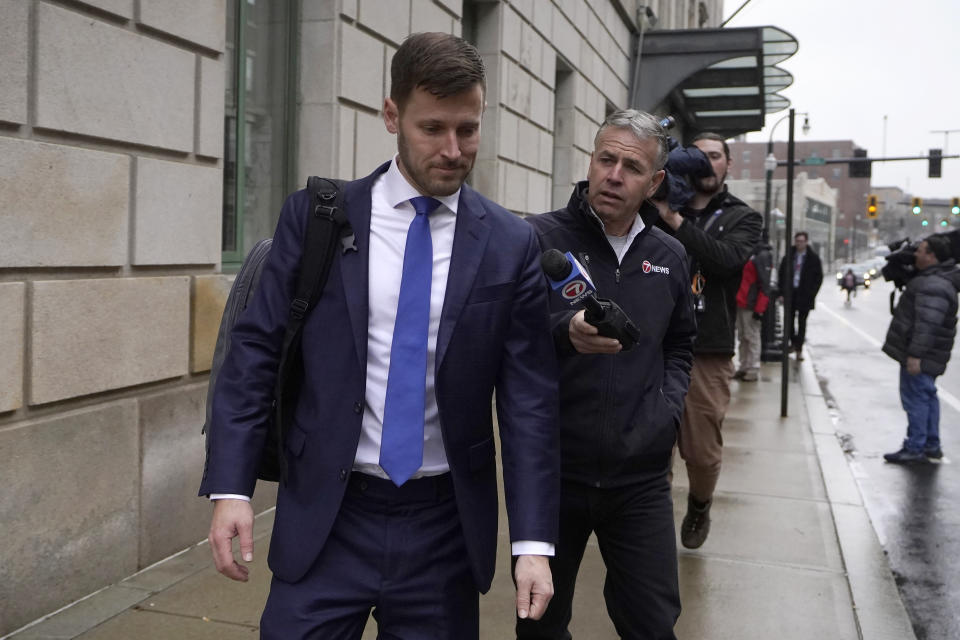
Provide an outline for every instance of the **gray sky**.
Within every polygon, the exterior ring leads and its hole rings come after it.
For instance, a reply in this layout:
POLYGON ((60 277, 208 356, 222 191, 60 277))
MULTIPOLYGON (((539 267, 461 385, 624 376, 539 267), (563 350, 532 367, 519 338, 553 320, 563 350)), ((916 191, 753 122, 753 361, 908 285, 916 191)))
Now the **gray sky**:
MULTIPOLYGON (((886 119, 886 157, 926 155, 930 148, 944 148, 944 135, 930 130, 960 129, 960 0, 913 0, 909 2, 886 0, 752 0, 726 27, 772 25, 791 33, 799 43, 797 54, 778 65, 793 74, 795 83, 781 92, 798 112, 810 112, 811 131, 806 137, 801 132, 802 117, 798 116, 795 135, 798 140, 851 139, 873 157, 884 156, 884 114, 886 119)), ((875 186, 898 186, 916 196, 931 198, 960 197, 960 158, 943 161, 942 179, 927 179, 927 161, 873 163, 871 184, 875 186)), ((746 134, 749 142, 768 141, 771 126, 789 111, 767 114, 765 130, 746 134)), ((960 131, 949 134, 949 154, 960 154, 960 131)), ((775 140, 787 140, 788 120, 776 127, 775 140)), ((742 0, 724 0, 726 18, 742 4, 742 0)))

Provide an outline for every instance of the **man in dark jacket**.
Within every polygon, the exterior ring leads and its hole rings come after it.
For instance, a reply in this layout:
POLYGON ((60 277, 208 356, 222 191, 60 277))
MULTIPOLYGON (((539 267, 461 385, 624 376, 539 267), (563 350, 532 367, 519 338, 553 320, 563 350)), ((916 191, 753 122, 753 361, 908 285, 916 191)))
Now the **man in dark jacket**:
POLYGON ((823 277, 822 264, 818 255, 808 244, 809 238, 806 231, 798 231, 794 237, 794 246, 782 259, 779 267, 778 284, 781 296, 791 295, 792 316, 791 321, 791 345, 796 354, 797 360, 802 360, 802 350, 805 339, 806 323, 809 312, 814 309, 816 296, 822 284, 823 277), (787 269, 789 259, 794 265, 792 282, 788 282, 787 269))
POLYGON ((942 457, 939 435, 939 406, 935 378, 944 373, 953 345, 956 332, 958 303, 957 292, 960 288, 960 271, 952 258, 949 240, 945 236, 934 235, 921 242, 915 254, 916 275, 910 279, 896 307, 882 351, 900 363, 900 397, 908 420, 907 435, 900 450, 884 455, 885 460, 892 463, 926 462, 929 458, 938 459, 942 457))
POLYGON ((585 322, 583 309, 575 309, 559 295, 551 297, 553 334, 560 365, 561 465, 562 471, 560 535, 551 565, 555 594, 541 621, 517 620, 518 638, 567 639, 577 571, 591 532, 596 534, 608 573, 604 593, 608 611, 620 636, 629 639, 674 639, 673 628, 680 610, 672 500, 667 474, 689 379, 695 324, 686 255, 681 244, 653 225, 658 211, 645 202, 663 178, 667 138, 654 116, 626 109, 609 115, 596 136, 587 181, 577 184, 566 208, 528 218, 539 234, 542 248, 572 252, 588 271, 599 296, 617 301, 639 330, 640 341, 627 351, 618 340, 599 336, 597 328, 585 322))
POLYGON ((686 463, 689 481, 688 509, 681 527, 681 541, 686 548, 699 548, 707 538, 710 525, 709 513, 721 466, 722 454, 721 426, 730 400, 729 381, 734 373, 733 361, 735 336, 736 296, 743 267, 760 239, 762 216, 728 192, 724 183, 730 164, 729 148, 723 137, 713 133, 702 133, 692 141, 710 160, 714 176, 694 179, 695 196, 680 212, 671 210, 665 201, 656 202, 660 215, 659 225, 682 243, 691 258, 692 287, 697 311, 698 331, 694 346, 694 361, 678 441, 680 453, 686 463))

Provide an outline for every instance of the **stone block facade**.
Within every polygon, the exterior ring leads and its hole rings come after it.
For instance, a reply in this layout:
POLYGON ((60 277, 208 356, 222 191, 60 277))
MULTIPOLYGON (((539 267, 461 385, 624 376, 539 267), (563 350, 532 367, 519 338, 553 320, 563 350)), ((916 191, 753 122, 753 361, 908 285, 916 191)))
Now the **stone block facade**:
POLYGON ((31 315, 32 345, 31 353, 30 404, 35 405, 186 375, 188 370, 189 344, 189 276, 77 279, 33 282, 31 315))
POLYGON ((0 13, 5 17, 0 23, 0 121, 19 124, 26 122, 27 108, 28 64, 28 52, 29 4, 16 0, 0 0, 0 13))
MULTIPOLYGON (((470 184, 521 216, 565 205, 575 181, 585 179, 595 131, 610 110, 627 105, 640 0, 302 0, 283 4, 298 21, 289 32, 299 48, 288 58, 287 38, 252 38, 241 52, 225 27, 242 2, 251 13, 268 5, 235 0, 0 0, 0 503, 17 517, 0 519, 0 636, 204 538, 211 506, 194 494, 202 472, 205 391, 220 319, 236 268, 223 250, 224 209, 231 206, 230 173, 256 155, 263 164, 282 165, 289 175, 270 175, 277 185, 303 185, 308 175, 361 178, 393 155, 397 141, 385 130, 381 110, 390 90, 389 61, 409 33, 434 30, 462 34, 479 48, 488 72, 481 145, 470 184), (247 97, 265 110, 277 87, 287 87, 293 97, 289 111, 236 117, 238 60, 264 59, 298 59, 299 68, 247 97), (271 135, 295 147, 288 153, 256 154, 271 135), (255 131, 242 144, 233 136, 247 124, 255 131), (293 116, 295 128, 284 130, 286 116, 293 116)), ((655 0, 661 28, 692 28, 700 3, 715 17, 723 0, 655 0)), ((258 511, 273 506, 277 486, 259 485, 253 504, 258 511)), ((272 216, 279 205, 262 198, 251 215, 272 216)))
POLYGON ((4 513, 0 526, 0 617, 5 633, 136 571, 138 550, 139 439, 135 401, 127 399, 20 423, 12 428, 0 429, 0 500, 4 513))
POLYGON ((121 266, 127 262, 130 177, 130 155, 0 136, 0 234, 5 248, 0 254, 0 268, 121 266))
MULTIPOLYGON (((4 516, 0 525, 0 636, 205 538, 211 506, 195 494, 202 473, 205 388, 216 331, 232 275, 220 273, 223 184, 226 0, 151 2, 139 0, 0 0, 0 485, 4 516)), ((272 505, 269 489, 255 503, 261 510, 272 505)))
POLYGON ((24 345, 26 336, 24 331, 25 293, 26 287, 24 283, 0 283, 0 413, 11 411, 21 407, 23 400, 24 345))

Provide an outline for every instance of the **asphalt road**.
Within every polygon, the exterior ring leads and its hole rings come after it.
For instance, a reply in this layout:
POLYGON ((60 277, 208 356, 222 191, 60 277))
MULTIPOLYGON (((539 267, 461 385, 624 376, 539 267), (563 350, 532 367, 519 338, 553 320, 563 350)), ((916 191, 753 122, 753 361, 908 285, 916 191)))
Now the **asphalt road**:
POLYGON ((887 282, 877 282, 868 290, 860 289, 849 307, 844 304, 844 297, 829 273, 808 320, 807 338, 818 377, 829 400, 838 433, 842 435, 869 513, 883 545, 919 640, 960 639, 960 432, 960 346, 955 346, 946 374, 937 379, 941 406, 941 436, 945 457, 941 463, 910 466, 891 465, 882 460, 883 453, 898 450, 906 430, 906 418, 899 401, 898 383, 899 365, 880 351, 890 318, 889 296, 894 287, 887 282))

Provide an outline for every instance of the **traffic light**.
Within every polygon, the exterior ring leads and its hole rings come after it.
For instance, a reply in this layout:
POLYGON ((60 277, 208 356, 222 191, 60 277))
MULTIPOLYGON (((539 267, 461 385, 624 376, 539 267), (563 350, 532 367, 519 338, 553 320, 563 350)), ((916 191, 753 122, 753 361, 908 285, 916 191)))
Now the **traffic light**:
POLYGON ((870 194, 868 198, 866 210, 866 217, 869 219, 876 219, 878 216, 878 196, 874 194, 870 194))
POLYGON ((920 215, 922 211, 922 205, 923 203, 922 198, 917 197, 913 197, 911 201, 911 210, 914 215, 920 215))
POLYGON ((941 178, 942 158, 941 160, 942 153, 942 149, 929 149, 928 168, 928 178, 941 178))
POLYGON ((948 225, 948 223, 946 219, 942 219, 940 222, 940 226, 943 227, 947 227, 948 225))
POLYGON ((921 225, 924 227, 928 226, 929 222, 927 221, 929 220, 923 219, 921 225))
POLYGON ((951 200, 951 213, 954 215, 960 215, 960 197, 953 197, 951 200))
POLYGON ((849 162, 849 178, 871 178, 871 161, 866 159, 867 155, 867 150, 858 148, 853 149, 854 158, 858 158, 849 162), (858 159, 863 157, 862 161, 858 159))

